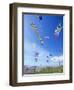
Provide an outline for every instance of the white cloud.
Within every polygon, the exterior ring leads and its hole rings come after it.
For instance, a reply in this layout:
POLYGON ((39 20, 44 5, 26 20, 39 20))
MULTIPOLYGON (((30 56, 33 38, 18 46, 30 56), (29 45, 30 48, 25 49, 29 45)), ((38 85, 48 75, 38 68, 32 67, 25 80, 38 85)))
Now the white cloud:
POLYGON ((54 56, 50 59, 55 62, 62 61, 64 60, 62 59, 64 59, 62 55, 60 56, 54 56))

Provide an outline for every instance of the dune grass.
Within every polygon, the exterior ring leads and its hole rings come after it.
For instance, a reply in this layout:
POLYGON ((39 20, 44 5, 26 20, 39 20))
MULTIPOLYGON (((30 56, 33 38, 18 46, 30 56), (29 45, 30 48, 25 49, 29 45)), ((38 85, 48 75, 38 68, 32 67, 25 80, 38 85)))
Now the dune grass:
POLYGON ((34 73, 36 74, 49 73, 63 73, 63 66, 58 66, 60 67, 49 67, 40 69, 40 71, 39 72, 35 71, 34 73))

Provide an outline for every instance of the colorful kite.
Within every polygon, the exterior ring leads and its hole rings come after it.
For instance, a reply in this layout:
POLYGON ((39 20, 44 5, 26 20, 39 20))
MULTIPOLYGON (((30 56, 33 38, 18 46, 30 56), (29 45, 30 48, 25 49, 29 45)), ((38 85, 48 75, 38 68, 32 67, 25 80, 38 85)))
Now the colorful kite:
POLYGON ((62 27, 61 23, 60 22, 59 24, 55 30, 54 33, 55 38, 57 39, 57 36, 58 38, 60 31, 61 33, 62 27))

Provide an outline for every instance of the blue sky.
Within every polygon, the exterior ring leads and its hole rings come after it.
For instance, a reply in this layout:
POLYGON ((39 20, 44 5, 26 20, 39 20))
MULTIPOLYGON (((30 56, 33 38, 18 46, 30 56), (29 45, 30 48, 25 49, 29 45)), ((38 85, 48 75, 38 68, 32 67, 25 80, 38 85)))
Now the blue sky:
POLYGON ((24 14, 23 18, 24 20, 24 31, 23 29, 24 33, 24 65, 28 65, 32 66, 36 65, 39 66, 43 65, 41 66, 55 66, 59 65, 59 60, 61 63, 62 65, 63 63, 63 27, 62 29, 59 33, 59 34, 56 39, 54 33, 59 23, 61 23, 61 26, 63 26, 63 15, 41 15, 37 14, 39 15, 29 14, 24 14), (39 34, 42 39, 42 41, 45 43, 42 45, 40 40, 37 35, 37 34, 32 26, 31 23, 34 23, 35 25, 38 29, 39 34), (39 54, 37 62, 35 62, 35 52, 38 52, 39 54), (39 17, 40 16, 42 17, 41 21, 39 17), (47 58, 45 57, 49 56, 49 58, 47 58), (45 37, 49 37, 50 38, 45 38, 45 37), (52 56, 49 55, 51 54, 52 56), (48 63, 47 61, 48 59, 48 63), (58 60, 55 60, 56 59, 58 60))

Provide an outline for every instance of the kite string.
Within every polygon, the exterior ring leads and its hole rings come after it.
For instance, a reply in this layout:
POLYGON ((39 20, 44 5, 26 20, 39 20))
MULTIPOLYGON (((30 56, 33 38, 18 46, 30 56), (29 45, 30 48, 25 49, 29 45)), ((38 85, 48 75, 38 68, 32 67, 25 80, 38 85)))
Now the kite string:
POLYGON ((36 26, 33 22, 32 24, 31 24, 33 29, 36 33, 37 37, 38 35, 39 40, 44 42, 42 39, 37 27, 36 26))

